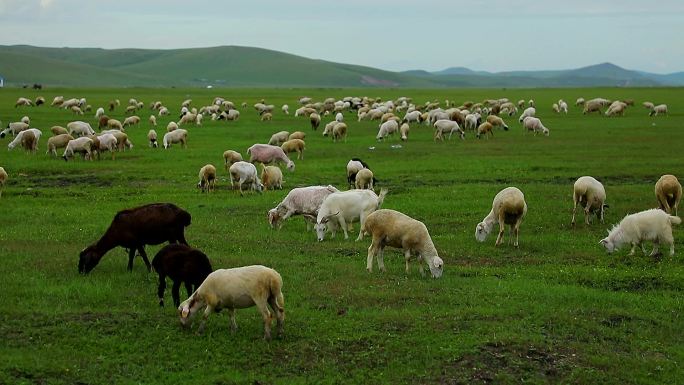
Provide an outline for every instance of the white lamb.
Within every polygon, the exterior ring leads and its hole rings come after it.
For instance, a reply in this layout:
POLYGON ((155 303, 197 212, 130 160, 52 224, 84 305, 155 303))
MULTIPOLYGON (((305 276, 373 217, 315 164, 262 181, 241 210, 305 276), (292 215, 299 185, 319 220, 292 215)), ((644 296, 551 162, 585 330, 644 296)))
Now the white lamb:
POLYGON ((681 224, 681 219, 676 216, 672 216, 665 212, 659 209, 650 209, 638 213, 625 216, 621 222, 610 230, 607 237, 598 242, 603 245, 610 254, 624 245, 629 244, 632 246, 629 255, 634 255, 636 247, 640 246, 645 256, 647 252, 643 241, 652 241, 654 246, 650 256, 655 257, 661 254, 659 250, 660 244, 670 245, 670 256, 674 255, 674 242, 672 232, 672 225, 681 224))
POLYGON ((668 108, 666 104, 659 104, 661 105, 654 106, 649 115, 650 116, 667 115, 668 113, 668 108))
POLYGON ((505 225, 510 225, 515 239, 514 246, 518 248, 519 227, 527 211, 527 205, 524 198, 524 194, 516 187, 507 187, 496 194, 494 198, 491 211, 476 227, 475 236, 479 242, 484 242, 486 238, 492 230, 494 223, 499 222, 499 233, 495 245, 497 246, 502 243, 504 234, 505 225))
POLYGON ((184 129, 179 128, 171 132, 166 133, 163 138, 163 145, 166 150, 173 144, 180 143, 182 148, 187 148, 187 141, 188 131, 184 129))
POLYGON ((583 176, 578 178, 573 187, 573 200, 574 204, 571 224, 575 226, 575 216, 578 203, 584 208, 585 218, 585 222, 588 226, 590 223, 590 217, 593 213, 600 219, 601 223, 604 223, 604 209, 609 206, 605 205, 606 195, 604 186, 597 180, 590 176, 583 176))
POLYGON ((376 195, 372 190, 352 190, 334 193, 325 198, 319 210, 316 220, 315 231, 316 229, 318 241, 324 240, 326 230, 330 230, 333 238, 338 227, 343 230, 345 239, 348 239, 347 224, 351 225, 354 220, 359 219, 361 227, 357 241, 362 239, 362 230, 367 216, 374 211, 380 208, 387 192, 387 189, 381 189, 380 195, 376 195))
POLYGON ((408 135, 410 131, 410 128, 408 123, 403 123, 400 128, 400 137, 402 141, 407 141, 408 139, 408 135))
POLYGON ((268 164, 279 161, 285 163, 288 170, 292 172, 295 168, 294 162, 289 159, 281 147, 264 144, 255 144, 247 149, 247 152, 250 156, 250 163, 258 162, 268 164))
POLYGON ((445 119, 439 119, 434 124, 435 132, 432 140, 439 140, 444 141, 443 134, 449 133, 448 139, 450 140, 453 133, 458 132, 461 139, 465 139, 465 132, 460 127, 456 121, 445 119))
POLYGON ((402 249, 404 253, 406 274, 409 274, 409 261, 412 255, 416 256, 419 262, 420 273, 424 276, 423 261, 427 264, 433 278, 441 278, 443 271, 443 261, 439 256, 437 251, 426 227, 423 223, 395 210, 380 209, 368 215, 362 227, 362 233, 372 235, 372 242, 368 249, 367 270, 372 273, 372 266, 373 258, 377 258, 377 264, 380 271, 385 272, 383 256, 384 248, 388 246, 402 249))
POLYGON ((519 119, 519 123, 520 121, 522 123, 526 117, 534 117, 536 114, 536 109, 533 107, 529 107, 524 110, 519 119))
POLYGON ((229 167, 229 171, 233 188, 237 187, 241 195, 243 195, 242 186, 246 183, 250 183, 250 189, 260 192, 263 190, 263 186, 258 177, 256 167, 252 163, 241 161, 234 163, 229 167))
MULTIPOLYGON (((117 148, 118 142, 117 138, 113 134, 108 133, 97 136, 99 143, 99 145, 97 149, 98 153, 105 151, 110 151, 113 161, 115 158, 115 152, 117 148)), ((99 160, 99 154, 98 157, 99 160)))
POLYGON ((85 159, 89 159, 92 160, 92 155, 91 151, 93 144, 93 140, 87 137, 81 137, 73 140, 69 141, 62 156, 62 157, 66 162, 69 157, 73 157, 75 153, 82 153, 85 159))
POLYGON ((340 112, 338 112, 335 117, 335 119, 336 121, 341 123, 344 122, 344 117, 342 113, 340 112))
POLYGON ((379 125, 379 130, 376 138, 378 141, 383 140, 388 136, 398 132, 399 128, 397 121, 393 120, 389 120, 379 125))
POLYGON ((287 131, 281 131, 272 135, 268 143, 269 145, 280 146, 285 142, 288 140, 290 133, 287 131))
POLYGON ((203 317, 197 332, 202 333, 209 315, 222 309, 226 309, 229 313, 232 331, 236 332, 235 310, 256 306, 261 314, 264 322, 264 340, 271 340, 271 324, 273 315, 269 310, 269 305, 277 320, 277 332, 279 336, 283 334, 285 311, 284 297, 282 293, 282 278, 278 272, 270 268, 259 265, 253 265, 229 269, 219 269, 209 274, 196 291, 178 307, 181 324, 185 327, 190 327, 192 322, 191 317, 204 308, 203 317))
POLYGON ((541 120, 535 117, 526 117, 523 121, 523 127, 525 131, 533 131, 535 136, 539 132, 543 133, 545 136, 549 136, 549 129, 542 124, 541 120))
POLYGON ((281 109, 283 113, 289 115, 289 106, 287 104, 283 104, 285 105, 282 105, 281 109))
POLYGON ((655 194, 659 204, 660 208, 669 214, 677 215, 678 206, 682 195, 682 187, 677 178, 673 175, 668 174, 661 176, 655 185, 655 194))
POLYGON ((274 208, 268 211, 268 219, 271 227, 280 229, 283 222, 291 216, 308 214, 312 217, 304 217, 307 224, 307 230, 310 230, 309 223, 314 223, 321 205, 325 198, 332 193, 340 191, 333 186, 330 185, 326 186, 311 186, 292 189, 283 200, 274 208))

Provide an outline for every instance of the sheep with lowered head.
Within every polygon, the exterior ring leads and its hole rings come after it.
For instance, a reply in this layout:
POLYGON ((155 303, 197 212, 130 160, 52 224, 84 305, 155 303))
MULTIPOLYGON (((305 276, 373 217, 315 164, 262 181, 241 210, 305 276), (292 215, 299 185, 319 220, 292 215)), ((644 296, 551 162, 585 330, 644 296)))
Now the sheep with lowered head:
POLYGON ((303 159, 303 153, 305 149, 305 142, 300 139, 290 139, 281 145, 282 150, 287 154, 294 152, 297 152, 297 159, 303 159))
POLYGON ((241 154, 233 150, 227 150, 223 153, 224 164, 226 171, 233 163, 244 160, 243 159, 241 155, 241 154))
POLYGON ((399 125, 396 120, 389 120, 379 125, 379 130, 376 136, 376 140, 381 141, 379 140, 384 140, 387 136, 392 135, 399 131, 399 125))
MULTIPOLYGON (((380 208, 387 193, 387 189, 382 189, 378 196, 373 190, 352 190, 333 193, 326 197, 321 206, 317 215, 315 229, 317 233, 317 237, 320 242, 324 240, 326 230, 330 231, 334 238, 337 229, 341 228, 344 233, 345 239, 348 239, 348 227, 347 225, 358 219, 362 229, 367 215, 380 208)), ((362 239, 362 230, 360 230, 357 241, 362 239)))
POLYGON ((503 119, 498 116, 494 115, 489 115, 486 120, 486 122, 490 123, 493 127, 496 127, 503 128, 506 132, 509 128, 503 120, 503 119))
POLYGON ((515 237, 514 246, 518 248, 519 227, 527 211, 527 205, 524 198, 524 194, 516 187, 507 187, 495 195, 490 213, 476 226, 475 237, 480 242, 484 242, 487 237, 492 230, 494 223, 499 222, 499 231, 495 245, 497 246, 501 244, 503 240, 505 225, 510 225, 512 232, 515 237))
POLYGON ((310 123, 312 130, 318 130, 316 129, 320 126, 321 120, 321 119, 320 115, 316 113, 313 113, 309 115, 310 123))
POLYGON ((666 104, 659 104, 661 105, 654 106, 649 115, 650 116, 667 115, 668 113, 668 108, 666 104))
POLYGON ((522 123, 526 117, 534 117, 536 114, 536 109, 533 107, 529 107, 525 109, 519 118, 519 122, 522 123))
POLYGON ((677 178, 673 175, 666 174, 666 175, 661 176, 655 185, 655 194, 661 209, 669 214, 673 213, 677 217, 677 209, 682 196, 682 187, 677 178))
POLYGON ((647 252, 643 241, 652 241, 654 246, 650 256, 655 257, 661 254, 659 250, 660 244, 670 245, 670 256, 674 255, 674 241, 672 233, 672 225, 681 224, 681 219, 676 216, 672 216, 665 212, 659 209, 650 209, 641 212, 625 216, 622 221, 608 232, 608 236, 600 241, 599 243, 603 245, 610 254, 619 249, 626 244, 632 245, 629 255, 634 255, 637 246, 641 246, 644 256, 647 252))
POLYGON ((153 129, 152 129, 148 131, 147 139, 148 137, 149 145, 150 147, 157 148, 158 146, 157 138, 157 134, 155 130, 153 129))
POLYGON ((199 174, 199 181, 197 187, 203 192, 210 192, 215 189, 216 175, 216 168, 211 164, 207 164, 200 169, 199 174))
POLYGON ((229 172, 231 176, 231 181, 233 188, 237 187, 241 195, 243 195, 242 186, 246 183, 250 183, 250 189, 260 192, 263 190, 263 186, 258 177, 256 167, 251 163, 242 161, 238 161, 229 167, 229 172))
POLYGON ((533 131, 535 136, 539 132, 543 133, 545 136, 549 136, 549 129, 544 126, 539 118, 533 117, 526 117, 523 121, 523 127, 525 131, 523 132, 533 131))
POLYGON ((264 325, 264 339, 268 341, 271 339, 271 324, 274 314, 277 321, 277 332, 279 336, 283 334, 285 311, 284 297, 282 293, 282 278, 278 272, 270 268, 259 265, 254 265, 229 269, 219 269, 209 274, 196 291, 178 307, 181 325, 187 328, 191 326, 193 315, 204 308, 203 317, 196 333, 203 333, 209 315, 223 309, 228 310, 232 331, 236 332, 235 310, 256 306, 262 316, 264 325))
POLYGON ((355 180, 355 185, 356 189, 366 189, 373 190, 373 186, 374 176, 373 172, 367 168, 363 168, 357 172, 355 180))
POLYGON ((255 144, 247 149, 247 152, 250 156, 250 163, 258 162, 268 164, 279 161, 285 163, 288 170, 292 172, 295 168, 294 162, 289 159, 281 147, 265 144, 255 144))
POLYGON ((16 146, 21 145, 26 149, 25 143, 31 145, 31 151, 35 151, 39 140, 43 133, 39 129, 33 128, 29 128, 18 133, 12 142, 8 143, 8 150, 13 150, 16 146), (34 139, 30 139, 32 135, 34 139), (24 138, 28 134, 25 140, 24 138))
POLYGON ((9 122, 6 128, 0 132, 0 138, 4 138, 8 133, 10 133, 14 136, 15 136, 20 132, 29 129, 30 127, 28 123, 20 122, 11 122, 10 124, 9 122))
POLYGON ((173 144, 180 143, 181 147, 187 148, 187 138, 188 134, 187 130, 179 128, 171 132, 166 133, 163 138, 163 145, 166 150, 173 144))
POLYGON ((444 134, 449 133, 448 139, 450 140, 453 133, 458 132, 461 139, 465 139, 465 133, 463 129, 459 126, 457 122, 451 120, 445 119, 441 119, 436 121, 433 125, 435 129, 433 140, 435 141, 438 139, 442 141, 444 140, 444 134))
POLYGON ((289 132, 287 131, 281 131, 272 135, 268 143, 270 145, 279 146, 283 143, 287 141, 289 137, 289 132))
POLYGON ((75 137, 80 136, 94 135, 95 131, 92 128, 89 123, 81 121, 73 121, 67 124, 67 129, 69 130, 69 134, 75 137))
POLYGON ((79 137, 68 142, 62 157, 66 162, 69 157, 73 157, 77 153, 81 153, 84 157, 86 159, 92 160, 92 151, 94 148, 93 144, 93 140, 87 137, 79 137))
POLYGON ((602 224, 604 221, 604 212, 606 207, 608 207, 605 203, 606 195, 604 186, 597 180, 590 176, 583 176, 578 178, 573 187, 573 200, 574 204, 571 224, 575 226, 575 216, 578 203, 584 208, 585 216, 585 222, 588 226, 590 223, 590 218, 591 214, 595 214, 600 220, 602 224))
POLYGON ((50 154, 55 157, 58 155, 56 149, 63 148, 67 146, 68 142, 74 139, 71 135, 65 133, 50 137, 47 142, 47 150, 46 154, 50 154))
POLYGON ((372 243, 368 249, 367 270, 372 273, 373 257, 377 258, 378 270, 385 271, 383 256, 384 248, 388 246, 402 249, 405 257, 405 273, 409 274, 409 261, 414 254, 419 262, 420 273, 424 276, 423 261, 427 264, 433 278, 441 278, 443 271, 443 261, 439 256, 427 229, 423 223, 395 210, 381 209, 368 215, 362 227, 362 233, 371 235, 372 243))
POLYGON ((400 137, 402 141, 406 141, 408 140, 408 136, 410 129, 409 124, 407 123, 403 123, 400 127, 400 137))
POLYGON ((275 166, 266 166, 262 163, 261 183, 263 184, 264 190, 273 189, 282 189, 283 180, 283 176, 282 172, 279 167, 275 166))
POLYGON ((283 200, 274 208, 268 211, 268 219, 271 227, 280 229, 282 222, 291 216, 296 215, 308 214, 312 216, 311 218, 304 217, 307 224, 307 230, 309 230, 309 223, 315 223, 315 215, 316 217, 323 201, 328 195, 334 192, 339 192, 339 190, 333 186, 329 185, 327 186, 312 186, 296 188, 292 189, 283 200))

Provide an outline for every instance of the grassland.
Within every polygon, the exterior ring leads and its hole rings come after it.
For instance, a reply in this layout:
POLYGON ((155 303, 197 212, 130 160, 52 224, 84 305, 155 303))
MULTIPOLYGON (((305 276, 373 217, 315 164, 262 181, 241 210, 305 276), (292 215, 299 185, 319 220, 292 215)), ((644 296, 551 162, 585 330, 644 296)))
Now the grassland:
MULTIPOLYGON (((243 108, 240 122, 224 123, 205 121, 202 127, 190 128, 189 149, 151 149, 146 146, 147 123, 128 131, 136 147, 113 160, 64 162, 44 155, 48 127, 75 119, 70 113, 48 107, 13 109, 17 96, 36 97, 35 91, 0 89, 0 119, 5 123, 29 114, 32 124, 45 132, 38 155, 1 151, 0 162, 11 178, 0 201, 0 290, 3 300, 0 327, 0 384, 142 384, 167 383, 220 384, 461 384, 479 383, 676 384, 684 379, 683 309, 684 274, 682 228, 675 229, 676 255, 656 261, 646 256, 607 255, 597 243, 611 225, 627 214, 656 206, 652 185, 664 172, 684 176, 682 89, 447 90, 231 89, 49 89, 40 93, 50 101, 54 95, 86 97, 95 108, 113 99, 161 100, 176 113, 181 100, 191 97, 196 105, 208 104, 214 96, 251 104, 264 97, 268 103, 293 105, 303 95, 319 98, 358 95, 387 98, 410 95, 418 104, 429 100, 536 99, 540 116, 552 132, 548 138, 523 134, 515 118, 509 118, 510 132, 496 131, 493 139, 434 143, 428 127, 412 127, 409 141, 395 150, 396 140, 375 143, 376 123, 355 121, 349 114, 349 141, 338 145, 310 130, 307 121, 276 113, 273 122, 261 123, 251 108, 243 108), (155 273, 147 273, 138 257, 132 273, 126 272, 126 252, 116 248, 87 276, 77 275, 77 252, 101 236, 117 210, 155 201, 170 201, 190 211, 194 221, 185 233, 189 243, 207 252, 216 268, 253 264, 271 265, 283 275, 286 306, 286 337, 263 343, 259 316, 254 308, 237 312, 239 331, 231 335, 225 313, 211 317, 205 334, 199 337, 180 329, 173 306, 157 307, 155 273), (397 209, 425 222, 446 265, 442 280, 421 279, 414 264, 407 277, 400 252, 386 252, 387 274, 365 272, 366 249, 371 242, 335 239, 317 243, 300 218, 291 218, 279 232, 269 229, 265 212, 278 203, 291 187, 329 183, 345 189, 345 164, 355 155, 368 162, 389 194, 383 207, 397 209), (226 172, 221 173, 217 192, 202 196, 196 188, 198 169, 208 162, 220 166, 224 149, 244 150, 282 129, 308 132, 305 161, 297 161, 295 173, 285 173, 285 190, 241 197, 229 189, 226 172), (524 191, 530 209, 521 229, 519 249, 474 241, 474 226, 489 212, 494 194, 510 184, 524 191), (649 118, 642 107, 630 108, 625 117, 584 116, 575 108, 566 116, 552 114, 549 106, 560 98, 573 102, 577 96, 649 100, 670 105, 670 117, 649 118), (610 207, 605 224, 570 226, 573 181, 581 175, 592 175, 605 183, 610 207)), ((160 246, 149 246, 147 254, 154 255, 160 246)), ((161 133, 169 118, 159 120, 161 133)), ((123 108, 113 115, 123 119, 123 108)))

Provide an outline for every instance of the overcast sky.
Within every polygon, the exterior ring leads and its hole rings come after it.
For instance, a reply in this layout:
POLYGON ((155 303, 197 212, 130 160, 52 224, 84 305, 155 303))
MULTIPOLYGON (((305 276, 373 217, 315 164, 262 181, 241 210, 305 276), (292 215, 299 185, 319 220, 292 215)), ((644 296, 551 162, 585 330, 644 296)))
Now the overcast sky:
POLYGON ((684 71, 684 0, 624 1, 579 0, 561 1, 491 0, 487 1, 387 0, 259 0, 243 1, 111 0, 107 1, 45 0, 0 0, 0 45, 24 44, 55 47, 148 48, 164 49, 232 45, 261 47, 318 59, 376 67, 395 71, 413 69, 438 70, 454 66, 463 66, 478 70, 498 71, 511 70, 567 69, 610 61, 625 68, 660 73, 684 71))

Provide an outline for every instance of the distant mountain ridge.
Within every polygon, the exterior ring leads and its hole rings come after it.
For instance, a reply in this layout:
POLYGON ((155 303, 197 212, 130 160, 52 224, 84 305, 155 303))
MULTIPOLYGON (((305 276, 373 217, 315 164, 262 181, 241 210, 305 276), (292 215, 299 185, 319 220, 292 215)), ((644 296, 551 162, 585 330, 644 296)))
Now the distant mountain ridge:
POLYGON ((609 62, 570 70, 489 72, 472 70, 464 67, 453 67, 434 72, 419 70, 395 72, 370 67, 319 60, 261 48, 233 46, 163 50, 151 49, 51 48, 22 45, 0 46, 0 74, 5 80, 6 86, 40 83, 52 86, 83 87, 196 87, 212 86, 225 87, 375 87, 432 88, 455 87, 579 87, 602 86, 684 86, 684 72, 663 75, 624 69, 609 62))

